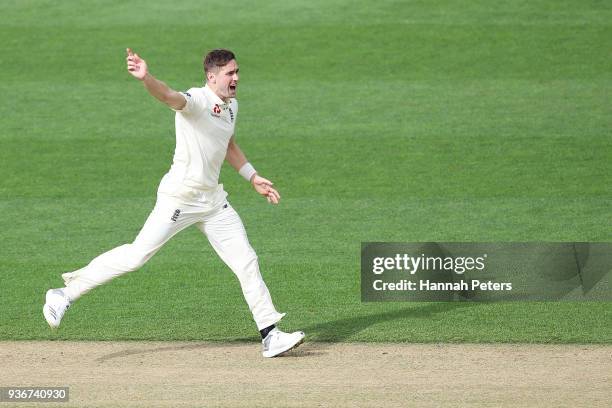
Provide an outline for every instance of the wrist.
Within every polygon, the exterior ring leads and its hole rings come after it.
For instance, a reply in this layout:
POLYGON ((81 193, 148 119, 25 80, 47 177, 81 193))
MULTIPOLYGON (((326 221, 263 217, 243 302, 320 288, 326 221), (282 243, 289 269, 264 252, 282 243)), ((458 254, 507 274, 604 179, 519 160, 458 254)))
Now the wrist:
POLYGON ((248 181, 251 182, 257 173, 253 166, 248 162, 247 161, 239 170, 239 174, 248 181))

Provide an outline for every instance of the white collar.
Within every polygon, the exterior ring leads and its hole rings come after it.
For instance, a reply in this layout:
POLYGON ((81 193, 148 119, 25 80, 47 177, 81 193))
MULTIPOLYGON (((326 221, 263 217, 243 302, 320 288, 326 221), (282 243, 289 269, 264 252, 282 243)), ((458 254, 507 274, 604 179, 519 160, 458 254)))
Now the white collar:
POLYGON ((204 92, 208 94, 210 98, 212 98, 215 103, 219 105, 229 105, 231 101, 231 97, 230 99, 227 103, 225 102, 206 84, 203 88, 204 92))

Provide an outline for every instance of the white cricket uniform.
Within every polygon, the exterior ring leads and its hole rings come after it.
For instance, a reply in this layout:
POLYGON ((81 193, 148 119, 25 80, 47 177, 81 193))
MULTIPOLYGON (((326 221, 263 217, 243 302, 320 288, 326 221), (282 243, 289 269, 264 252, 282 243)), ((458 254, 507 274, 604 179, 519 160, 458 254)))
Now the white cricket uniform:
POLYGON ((276 311, 267 288, 260 274, 257 257, 249 243, 242 221, 226 199, 227 194, 218 182, 221 167, 225 158, 229 141, 234 133, 238 104, 233 97, 226 105, 209 87, 193 88, 183 93, 187 102, 185 107, 176 113, 176 148, 171 169, 161 180, 158 190, 156 205, 133 243, 117 247, 95 258, 85 268, 62 275, 66 284, 64 293, 73 301, 95 287, 125 273, 139 269, 174 235, 189 226, 194 224, 204 233, 219 256, 232 270, 239 280, 245 298, 259 330, 278 322, 284 315, 276 311))

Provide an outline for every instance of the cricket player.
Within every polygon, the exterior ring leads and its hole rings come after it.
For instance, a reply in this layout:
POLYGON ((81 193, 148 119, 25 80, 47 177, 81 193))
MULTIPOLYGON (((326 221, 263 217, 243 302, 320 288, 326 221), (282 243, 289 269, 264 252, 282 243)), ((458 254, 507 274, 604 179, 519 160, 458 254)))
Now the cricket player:
POLYGON ((207 238, 219 256, 231 269, 237 277, 262 339, 263 357, 275 357, 301 344, 304 338, 304 332, 284 333, 275 326, 284 315, 276 311, 267 287, 260 273, 257 256, 250 245, 241 219, 226 199, 227 195, 219 181, 221 166, 225 160, 251 183, 256 192, 263 196, 272 204, 279 204, 280 196, 272 182, 260 176, 248 161, 235 140, 234 132, 238 109, 236 91, 239 81, 239 67, 234 54, 229 50, 217 49, 208 53, 204 59, 205 86, 192 88, 185 92, 177 92, 150 74, 145 60, 127 48, 127 70, 135 79, 140 80, 151 95, 175 111, 176 147, 172 166, 160 182, 155 206, 133 243, 120 246, 98 256, 82 269, 62 275, 65 287, 47 291, 43 314, 51 328, 57 328, 70 305, 90 290, 116 277, 140 268, 171 238, 180 231, 194 224, 207 238))

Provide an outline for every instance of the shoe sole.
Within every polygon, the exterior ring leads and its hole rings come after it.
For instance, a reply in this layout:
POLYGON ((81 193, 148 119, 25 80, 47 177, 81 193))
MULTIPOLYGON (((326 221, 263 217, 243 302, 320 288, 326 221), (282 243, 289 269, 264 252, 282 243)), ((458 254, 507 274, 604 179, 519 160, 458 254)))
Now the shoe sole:
POLYGON ((293 350, 303 343, 305 339, 305 336, 304 336, 297 342, 296 343, 285 350, 282 351, 270 356, 265 356, 264 354, 264 357, 268 358, 272 358, 281 356, 288 352, 293 350))

